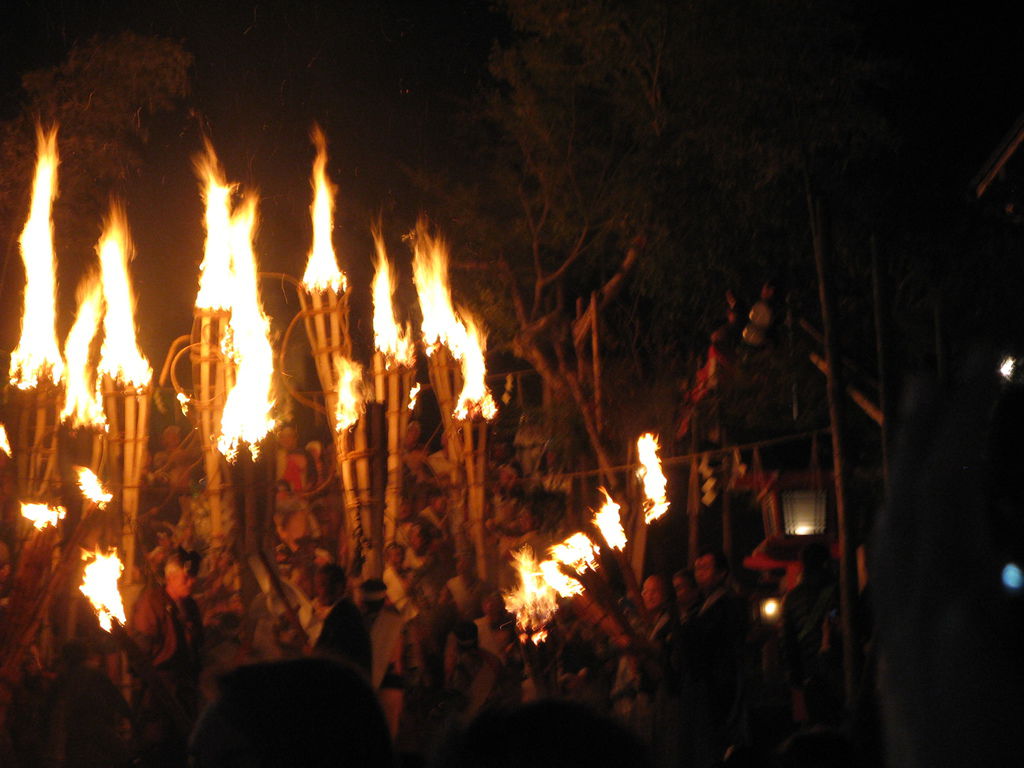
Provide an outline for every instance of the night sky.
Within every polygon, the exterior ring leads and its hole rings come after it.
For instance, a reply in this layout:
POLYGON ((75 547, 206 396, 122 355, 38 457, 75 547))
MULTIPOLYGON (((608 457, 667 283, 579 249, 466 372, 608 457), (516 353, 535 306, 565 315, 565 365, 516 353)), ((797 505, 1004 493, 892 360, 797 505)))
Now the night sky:
MULTIPOLYGON (((369 281, 369 221, 380 212, 392 238, 409 227, 427 203, 408 180, 405 168, 473 168, 457 138, 460 117, 485 80, 488 51, 506 28, 487 2, 271 2, 227 4, 182 0, 149 6, 108 0, 84 4, 63 0, 5 2, 0 65, 0 118, 18 111, 21 72, 60 63, 74 42, 124 29, 180 39, 194 56, 192 113, 166 117, 154 125, 143 176, 128 189, 129 216, 138 249, 135 270, 142 314, 141 335, 147 352, 158 366, 170 339, 188 330, 202 244, 201 205, 191 163, 205 131, 211 138, 230 179, 258 189, 263 203, 258 253, 263 270, 301 273, 309 240, 309 174, 313 151, 307 135, 314 120, 323 126, 330 142, 330 171, 339 189, 336 243, 344 268, 352 273, 357 289, 369 281)), ((963 198, 969 180, 1022 109, 1024 93, 1017 64, 1024 31, 996 1, 948 10, 919 10, 916 2, 863 4, 860 12, 870 13, 868 44, 905 65, 908 77, 900 91, 880 95, 904 142, 905 166, 893 169, 893 184, 916 184, 951 201, 963 198)), ((6 283, 0 343, 7 349, 16 341, 16 299, 21 283, 21 263, 11 263, 6 283)), ((63 303, 74 293, 75 265, 61 265, 63 303)), ((281 296, 265 298, 272 315, 291 315, 281 296)), ((71 317, 61 317, 62 334, 71 317)))

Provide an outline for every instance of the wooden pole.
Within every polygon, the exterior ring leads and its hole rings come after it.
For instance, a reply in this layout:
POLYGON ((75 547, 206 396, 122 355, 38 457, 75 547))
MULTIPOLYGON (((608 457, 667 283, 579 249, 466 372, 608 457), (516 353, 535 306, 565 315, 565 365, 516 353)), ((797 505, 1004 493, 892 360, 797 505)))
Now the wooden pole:
POLYGON ((698 433, 699 426, 696 411, 691 417, 690 433, 691 431, 690 452, 691 456, 689 474, 687 502, 688 524, 688 563, 692 567, 700 553, 700 507, 701 501, 700 490, 699 458, 697 451, 699 446, 698 433))
POLYGON ((827 392, 830 418, 837 517, 839 531, 840 577, 840 593, 844 678, 847 706, 852 707, 856 695, 860 664, 860 648, 855 616, 857 593, 857 581, 855 547, 852 536, 853 524, 846 503, 845 465, 843 448, 842 377, 842 364, 833 322, 831 286, 827 269, 831 246, 828 217, 823 203, 808 190, 808 205, 810 209, 814 259, 816 268, 827 368, 827 392))
POLYGON ((879 385, 878 405, 882 416, 881 430, 882 471, 885 494, 888 498, 889 482, 889 459, 890 439, 887 386, 888 380, 887 375, 883 294, 876 237, 872 234, 870 240, 873 306, 877 370, 879 385))

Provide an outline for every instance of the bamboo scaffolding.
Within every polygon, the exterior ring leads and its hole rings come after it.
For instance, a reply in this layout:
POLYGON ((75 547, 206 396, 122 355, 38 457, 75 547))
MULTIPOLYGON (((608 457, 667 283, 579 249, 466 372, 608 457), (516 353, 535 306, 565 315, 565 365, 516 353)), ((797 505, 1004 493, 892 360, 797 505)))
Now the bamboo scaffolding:
POLYGON ((209 506, 211 529, 211 546, 216 549, 222 546, 230 532, 230 520, 225 521, 226 493, 230 486, 223 459, 216 446, 230 373, 219 347, 230 314, 227 310, 196 308, 192 348, 193 382, 199 381, 191 402, 198 413, 202 453, 207 482, 204 494, 209 506))
POLYGON ((58 430, 63 390, 46 382, 29 390, 17 392, 15 399, 18 405, 17 444, 11 447, 16 456, 15 464, 18 474, 19 487, 23 498, 36 499, 46 498, 52 492, 58 456, 58 430))

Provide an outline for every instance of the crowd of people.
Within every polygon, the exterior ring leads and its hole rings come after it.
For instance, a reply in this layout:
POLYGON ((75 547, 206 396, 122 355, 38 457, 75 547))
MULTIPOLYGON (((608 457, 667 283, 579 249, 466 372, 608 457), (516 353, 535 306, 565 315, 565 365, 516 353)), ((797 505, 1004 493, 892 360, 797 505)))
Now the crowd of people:
MULTIPOLYGON (((568 604, 556 614, 545 642, 536 646, 518 636, 514 618, 506 611, 504 593, 518 585, 511 555, 525 545, 540 554, 569 533, 564 496, 526 477, 513 445, 495 444, 490 453, 484 559, 472 546, 462 511, 452 504, 445 453, 429 449, 415 421, 408 432, 401 503, 384 552, 382 578, 366 578, 358 539, 346 531, 341 502, 331 478, 332 457, 315 440, 302 447, 293 425, 280 429, 272 455, 274 491, 261 548, 269 557, 241 556, 237 548, 204 548, 209 526, 203 515, 199 455, 174 425, 165 429, 150 467, 147 512, 139 528, 144 553, 137 578, 149 585, 135 598, 127 626, 134 644, 132 691, 114 684, 126 679, 116 669, 116 643, 91 626, 91 611, 79 611, 78 625, 60 633, 67 638, 56 670, 37 669, 23 706, 51 713, 19 735, 21 752, 50 765, 185 765, 189 748, 213 748, 209 734, 229 731, 219 717, 203 716, 200 731, 192 732, 205 706, 220 701, 218 712, 244 710, 240 689, 263 684, 246 678, 246 665, 338 659, 372 690, 390 741, 407 757, 431 753, 453 725, 548 699, 572 700, 617 723, 625 736, 644 746, 656 766, 711 766, 722 760, 731 746, 749 744, 749 604, 732 582, 730 564, 721 552, 704 553, 687 571, 646 574, 637 606, 618 588, 628 632, 615 632, 568 604), (92 714, 83 721, 66 714, 86 709, 92 714)), ((822 627, 836 606, 834 589, 825 597, 828 552, 812 560, 807 589, 797 591, 782 623, 784 656, 798 683, 815 676, 834 695, 833 657, 823 653, 822 627)), ((285 666, 270 674, 311 674, 313 667, 285 666)))

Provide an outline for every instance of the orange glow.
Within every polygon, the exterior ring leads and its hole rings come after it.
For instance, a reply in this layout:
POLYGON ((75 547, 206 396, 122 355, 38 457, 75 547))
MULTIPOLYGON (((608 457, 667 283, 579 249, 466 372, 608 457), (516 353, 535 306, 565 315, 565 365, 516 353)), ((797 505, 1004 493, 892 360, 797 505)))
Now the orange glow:
POLYGON ((104 336, 97 374, 108 375, 116 382, 140 389, 150 385, 153 373, 148 361, 139 349, 136 336, 135 301, 128 273, 128 263, 134 255, 123 207, 113 202, 104 232, 97 247, 101 265, 103 292, 106 309, 103 320, 104 336))
POLYGON ((80 590, 88 599, 97 613, 100 625, 105 631, 110 632, 112 628, 111 618, 116 618, 121 624, 125 623, 125 612, 117 584, 123 570, 123 566, 115 550, 105 555, 98 549, 93 552, 83 550, 82 559, 87 561, 80 590))
POLYGON ((627 538, 621 522, 620 511, 620 505, 616 503, 604 488, 599 488, 605 497, 605 503, 595 514, 593 521, 594 525, 600 530, 608 546, 621 552, 627 543, 627 538))
POLYGON ((592 540, 585 533, 578 532, 550 548, 549 553, 554 560, 578 572, 597 569, 598 565, 597 559, 598 551, 592 540))
POLYGON ((206 237, 203 260, 200 269, 200 280, 195 306, 200 309, 229 309, 232 303, 231 294, 233 283, 231 264, 231 203, 234 187, 227 184, 211 144, 206 140, 205 145, 206 153, 196 161, 197 171, 203 184, 203 195, 205 203, 205 221, 206 237))
POLYGON ((46 133, 37 125, 38 156, 33 185, 29 215, 19 240, 26 280, 23 311, 21 317, 21 335, 17 348, 11 353, 10 368, 10 382, 19 389, 26 390, 36 387, 42 379, 59 385, 64 373, 64 364, 59 351, 55 328, 56 271, 51 212, 53 202, 57 194, 57 175, 58 157, 56 143, 57 127, 53 127, 46 133))
POLYGON ((524 546, 513 554, 516 569, 519 576, 519 587, 504 594, 505 608, 516 617, 516 623, 521 635, 538 645, 547 638, 546 628, 558 609, 557 595, 554 589, 548 584, 534 556, 533 550, 528 546, 524 546))
POLYGON ((58 506, 51 506, 40 503, 21 503, 21 512, 22 516, 32 522, 33 526, 38 530, 42 530, 49 526, 56 526, 58 522, 64 518, 66 514, 65 508, 58 506))
POLYGON ((364 408, 362 369, 358 363, 341 357, 338 362, 337 374, 338 386, 338 395, 335 416, 335 429, 340 433, 354 425, 358 420, 364 408))
POLYGON ((4 425, 0 424, 0 451, 9 457, 13 456, 6 430, 4 425))
POLYGON ((78 467, 79 487, 84 497, 95 503, 102 509, 114 497, 102 485, 99 479, 89 468, 78 467))
POLYGON ((645 499, 644 503, 645 523, 649 523, 663 516, 669 508, 669 503, 666 498, 666 488, 667 482, 662 470, 660 460, 658 456, 659 444, 657 438, 651 433, 645 433, 638 438, 637 444, 638 456, 641 466, 637 470, 637 475, 643 484, 645 499))
POLYGON ((454 413, 455 419, 464 420, 479 416, 487 420, 493 419, 497 413, 497 407, 485 383, 486 369, 483 333, 472 318, 467 313, 463 313, 466 317, 466 341, 462 351, 461 359, 463 379, 463 387, 454 413))
POLYGON ((557 561, 553 560, 545 560, 538 565, 546 583, 561 596, 566 598, 583 593, 583 586, 578 580, 567 575, 561 570, 557 561))
POLYGON ((326 170, 327 160, 326 139, 319 127, 313 127, 312 138, 317 148, 317 154, 313 165, 312 183, 314 194, 311 210, 313 229, 312 247, 302 281, 307 290, 332 291, 336 293, 345 292, 347 285, 346 275, 339 269, 332 241, 333 223, 336 188, 327 177, 326 170))
POLYGON ((65 342, 65 354, 68 360, 65 403, 61 415, 61 420, 69 420, 73 427, 89 426, 107 429, 106 417, 98 395, 98 387, 90 364, 92 344, 100 325, 102 310, 102 294, 101 285, 97 277, 91 275, 83 280, 77 291, 79 304, 75 320, 65 342))
POLYGON ((394 364, 410 367, 415 364, 415 349, 408 327, 399 324, 396 319, 392 299, 396 282, 389 263, 382 235, 379 229, 375 228, 372 233, 377 254, 376 271, 372 287, 374 311, 373 322, 376 349, 384 353, 386 364, 389 368, 394 364))
POLYGON ((414 245, 413 274, 423 318, 421 330, 428 357, 441 345, 447 346, 454 359, 460 361, 463 377, 463 385, 454 414, 456 419, 463 420, 477 416, 491 420, 497 413, 496 405, 485 384, 484 335, 480 327, 468 313, 462 312, 464 323, 453 307, 448 279, 448 252, 446 243, 438 236, 431 235, 422 221, 418 226, 414 245))
POLYGON ((233 296, 225 352, 237 365, 234 383, 227 395, 221 422, 221 435, 218 440, 218 448, 229 461, 234 460, 242 443, 247 444, 254 460, 258 455, 260 443, 275 426, 273 387, 273 350, 269 340, 270 324, 263 310, 259 295, 255 255, 253 251, 257 201, 254 196, 247 196, 231 220, 231 261, 234 277, 233 296))

